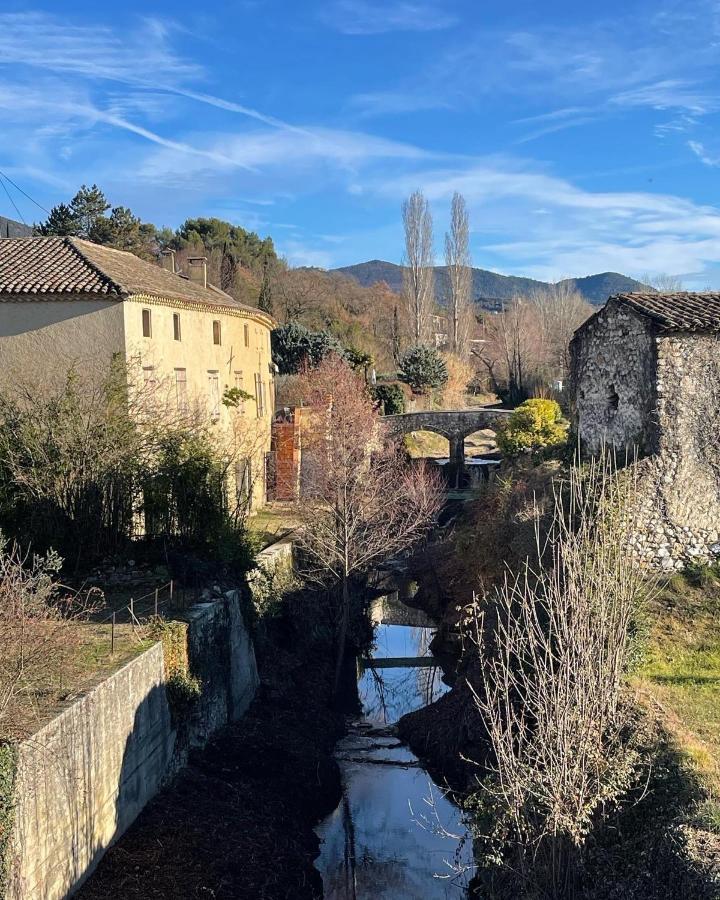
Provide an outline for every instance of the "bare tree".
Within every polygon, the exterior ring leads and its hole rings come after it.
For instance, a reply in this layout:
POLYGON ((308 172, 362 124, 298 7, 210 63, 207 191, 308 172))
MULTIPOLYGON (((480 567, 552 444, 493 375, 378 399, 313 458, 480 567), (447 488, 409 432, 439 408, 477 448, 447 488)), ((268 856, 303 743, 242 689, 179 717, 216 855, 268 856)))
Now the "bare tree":
POLYGON ((298 515, 305 524, 299 539, 307 559, 306 574, 319 582, 336 586, 339 596, 335 685, 337 690, 343 662, 351 610, 352 581, 367 575, 373 566, 413 545, 427 533, 441 505, 440 480, 424 466, 408 465, 399 449, 384 441, 378 414, 361 376, 336 357, 330 357, 307 375, 308 386, 306 391, 313 413, 303 438, 304 472, 298 515))
POLYGON ((624 681, 632 654, 631 626, 650 589, 627 550, 627 536, 637 512, 636 485, 632 475, 616 471, 607 458, 593 461, 587 470, 572 469, 568 485, 556 485, 554 513, 546 543, 540 537, 540 521, 536 513, 537 557, 546 564, 539 569, 527 563, 519 575, 507 575, 504 584, 482 605, 474 603, 469 616, 481 660, 471 684, 477 707, 488 734, 494 761, 489 776, 482 780, 482 795, 497 817, 494 837, 503 836, 501 849, 485 834, 486 848, 497 860, 498 849, 512 851, 507 859, 529 896, 573 897, 578 861, 591 827, 603 810, 617 802, 632 784, 638 755, 634 746, 632 705, 623 701, 624 681), (483 610, 490 606, 493 625, 487 628, 483 610))
POLYGON ((640 276, 640 281, 661 293, 672 293, 685 290, 681 277, 677 275, 673 275, 666 273, 657 273, 653 275, 646 273, 640 276))
POLYGON ((471 260, 469 248, 469 221, 466 203, 463 196, 456 192, 453 196, 451 208, 451 231, 445 235, 445 260, 450 287, 448 315, 450 320, 450 350, 460 355, 467 354, 472 318, 472 279, 471 260))
POLYGON ((532 299, 538 311, 542 345, 541 349, 542 359, 538 361, 544 364, 552 378, 565 377, 570 369, 569 346, 574 332, 593 312, 592 307, 576 288, 571 280, 565 280, 552 285, 546 290, 535 293, 532 299))
POLYGON ((420 190, 413 193, 403 204, 402 213, 405 236, 405 248, 403 282, 403 289, 408 309, 412 338, 415 345, 421 345, 429 340, 431 329, 431 319, 434 300, 434 262, 432 217, 428 202, 420 190))
POLYGON ((515 297, 504 305, 502 311, 485 317, 484 324, 485 341, 478 355, 493 379, 493 389, 507 396, 509 402, 514 403, 526 399, 540 372, 543 355, 543 336, 536 305, 525 298, 515 297))

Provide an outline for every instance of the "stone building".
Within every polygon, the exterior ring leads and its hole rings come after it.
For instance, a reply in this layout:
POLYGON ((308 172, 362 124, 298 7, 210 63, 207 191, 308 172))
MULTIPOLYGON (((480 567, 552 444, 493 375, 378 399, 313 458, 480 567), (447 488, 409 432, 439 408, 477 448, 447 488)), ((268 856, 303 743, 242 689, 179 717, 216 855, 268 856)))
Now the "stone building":
POLYGON ((121 251, 71 237, 32 237, 0 240, 0 385, 5 391, 20 383, 37 390, 61 386, 71 368, 91 376, 120 355, 126 362, 129 375, 154 398, 153 415, 175 419, 187 415, 208 419, 218 445, 231 451, 237 461, 229 479, 239 499, 256 506, 264 500, 265 457, 270 448, 271 425, 274 409, 274 367, 271 359, 270 334, 275 322, 259 309, 248 307, 208 283, 205 257, 191 258, 187 274, 176 273, 173 252, 164 254, 162 267, 121 251), (240 402, 224 402, 233 388, 240 402))
POLYGON ((571 344, 570 390, 576 434, 584 453, 597 453, 603 444, 638 467, 640 525, 631 540, 635 553, 645 561, 667 569, 681 568, 690 560, 711 560, 720 553, 720 293, 624 293, 614 296, 577 330, 571 344))

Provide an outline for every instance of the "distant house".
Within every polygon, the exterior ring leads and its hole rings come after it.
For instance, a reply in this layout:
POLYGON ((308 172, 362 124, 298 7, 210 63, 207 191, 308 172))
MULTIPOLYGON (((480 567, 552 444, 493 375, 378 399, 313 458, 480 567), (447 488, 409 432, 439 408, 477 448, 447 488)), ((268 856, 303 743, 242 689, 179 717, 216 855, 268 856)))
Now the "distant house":
POLYGON ((33 232, 33 228, 22 223, 0 216, 0 239, 27 237, 32 236, 33 232))
POLYGON ((636 540, 637 554, 668 569, 682 567, 689 559, 712 558, 720 554, 720 293, 647 293, 616 294, 577 330, 571 344, 570 389, 575 430, 582 447, 587 454, 596 454, 604 443, 623 457, 639 456, 640 493, 643 527, 636 540))
POLYGON ((270 433, 274 404, 274 368, 271 363, 270 334, 274 321, 258 309, 248 307, 208 284, 205 257, 190 259, 187 277, 175 272, 174 253, 164 255, 163 268, 124 252, 74 238, 34 237, 0 241, 0 381, 11 384, 24 380, 39 384, 61 383, 70 368, 106 365, 120 353, 139 380, 162 391, 166 413, 192 411, 211 420, 220 441, 237 439, 238 430, 255 435, 250 456, 244 459, 235 479, 237 491, 252 491, 252 503, 261 502, 265 452, 270 450, 270 433), (225 392, 236 387, 253 398, 224 404, 225 392))

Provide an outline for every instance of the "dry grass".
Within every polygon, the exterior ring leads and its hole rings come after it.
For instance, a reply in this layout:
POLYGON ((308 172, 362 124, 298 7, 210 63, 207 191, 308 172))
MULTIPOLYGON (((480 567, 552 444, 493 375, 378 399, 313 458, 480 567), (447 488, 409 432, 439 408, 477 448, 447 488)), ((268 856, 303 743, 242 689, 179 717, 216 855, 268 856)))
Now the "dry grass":
POLYGON ((73 653, 55 667, 47 669, 42 681, 20 709, 12 722, 10 736, 22 739, 37 731, 79 697, 110 675, 150 645, 142 631, 133 628, 129 624, 116 626, 114 654, 111 650, 111 624, 76 623, 71 626, 75 632, 73 653))
POLYGON ((646 653, 638 671, 637 684, 642 696, 658 711, 692 770, 699 778, 708 795, 705 812, 716 822, 710 822, 716 829, 720 824, 720 582, 710 570, 697 576, 673 576, 650 606, 647 626, 649 630, 646 653))
POLYGON ((251 516, 247 522, 248 529, 258 540, 263 548, 268 546, 280 539, 287 534, 299 527, 300 523, 294 505, 277 502, 269 504, 251 516))

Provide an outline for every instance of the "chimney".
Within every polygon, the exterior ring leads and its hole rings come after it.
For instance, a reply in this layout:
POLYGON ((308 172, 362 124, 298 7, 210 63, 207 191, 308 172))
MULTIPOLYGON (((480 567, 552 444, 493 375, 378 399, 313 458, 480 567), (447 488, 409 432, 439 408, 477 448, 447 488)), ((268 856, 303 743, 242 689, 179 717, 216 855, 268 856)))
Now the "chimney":
POLYGON ((200 257, 188 257, 188 276, 190 280, 207 288, 207 256, 200 257))
POLYGON ((175 251, 171 249, 166 249, 161 251, 161 268, 174 274, 175 272, 175 251))

